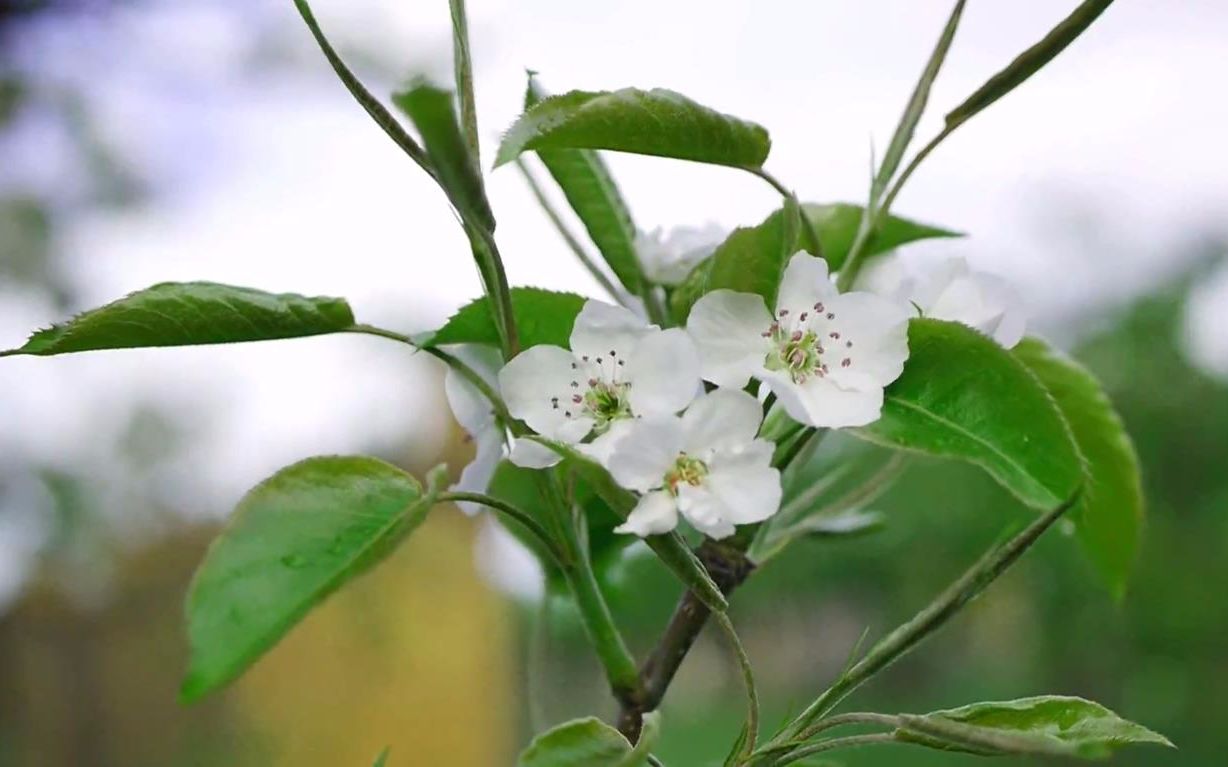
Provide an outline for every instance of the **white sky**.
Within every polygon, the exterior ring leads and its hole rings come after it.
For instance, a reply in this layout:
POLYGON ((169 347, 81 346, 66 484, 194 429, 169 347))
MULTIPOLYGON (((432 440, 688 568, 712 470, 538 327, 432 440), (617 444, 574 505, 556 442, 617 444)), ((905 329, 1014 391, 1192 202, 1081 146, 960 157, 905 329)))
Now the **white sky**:
MULTIPOLYGON (((87 20, 35 28, 17 42, 48 83, 83 82, 104 136, 133 161, 158 194, 150 207, 77 217, 58 244, 71 258, 84 302, 91 306, 159 281, 205 279, 273 290, 347 296, 361 319, 405 331, 428 330, 480 288, 463 239, 440 193, 357 109, 319 55, 288 0, 189 1, 127 5, 106 25, 87 20)), ((1228 114, 1222 80, 1228 64, 1228 6, 1217 0, 1128 0, 1117 4, 1051 67, 956 133, 914 178, 897 203, 897 212, 969 232, 970 238, 921 250, 959 253, 1018 282, 1044 327, 1128 296, 1175 267, 1180 245, 1210 228, 1223 229, 1228 200, 1228 154, 1220 149, 1228 114)), ((871 138, 883 148, 950 7, 945 0, 586 3, 561 0, 469 0, 485 161, 489 166, 497 136, 518 114, 525 67, 536 69, 551 90, 665 86, 770 128, 775 146, 768 167, 810 201, 862 200, 871 138)), ((114 460, 106 448, 132 403, 149 397, 188 416, 195 447, 166 469, 188 494, 178 502, 190 513, 224 515, 242 491, 287 462, 313 454, 351 451, 420 434, 425 455, 449 425, 436 386, 424 391, 427 363, 380 339, 331 338, 240 347, 109 353, 0 361, 0 450, 88 468, 102 481, 114 460)), ((317 16, 340 47, 379 94, 424 65, 441 78, 450 73, 447 3, 382 0, 316 0, 317 16)), ((735 171, 650 158, 612 156, 611 164, 641 228, 713 221, 730 226, 756 222, 779 201, 763 182, 735 171)), ((972 0, 918 136, 923 141, 941 124, 941 115, 1075 6, 1073 0, 972 0)), ((500 169, 488 181, 512 283, 594 292, 592 284, 563 248, 512 169, 500 169)), ((74 189, 79 165, 45 122, 34 119, 0 142, 0 188, 74 189)), ((0 285, 0 348, 18 345, 30 329, 60 319, 53 310, 0 285)))

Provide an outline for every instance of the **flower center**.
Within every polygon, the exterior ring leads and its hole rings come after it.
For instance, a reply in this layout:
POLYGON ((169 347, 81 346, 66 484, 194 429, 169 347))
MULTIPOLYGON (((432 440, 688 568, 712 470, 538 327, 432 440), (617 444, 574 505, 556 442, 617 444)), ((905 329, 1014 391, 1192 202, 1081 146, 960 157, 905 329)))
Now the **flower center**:
POLYGON ((605 428, 613 421, 631 417, 631 408, 627 393, 629 382, 608 382, 600 380, 592 380, 588 390, 583 396, 583 410, 596 421, 595 428, 601 430, 605 428))
POLYGON ((671 495, 677 495, 679 484, 687 484, 693 486, 699 486, 708 473, 708 468, 705 462, 681 452, 676 460, 674 466, 665 474, 665 485, 671 495))
POLYGON ((790 330, 784 327, 777 321, 764 334, 771 342, 771 348, 765 359, 765 367, 769 370, 787 372, 793 382, 799 384, 816 375, 820 377, 827 375, 827 366, 823 363, 822 356, 825 351, 818 334, 812 330, 790 330))

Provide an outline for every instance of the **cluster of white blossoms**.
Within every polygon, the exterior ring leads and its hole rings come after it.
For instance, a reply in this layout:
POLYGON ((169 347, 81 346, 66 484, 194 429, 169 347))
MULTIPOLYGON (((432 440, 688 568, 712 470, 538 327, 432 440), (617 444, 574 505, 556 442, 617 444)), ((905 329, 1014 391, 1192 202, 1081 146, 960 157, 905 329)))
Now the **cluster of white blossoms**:
MULTIPOLYGON (((892 259, 883 259, 851 292, 839 293, 823 260, 799 251, 787 264, 773 308, 759 295, 718 289, 695 302, 685 328, 661 329, 627 309, 590 299, 576 318, 567 348, 542 344, 525 350, 497 371, 493 357, 466 355, 470 368, 497 385, 509 414, 545 440, 572 447, 605 467, 620 485, 638 495, 638 504, 617 531, 644 536, 669 532, 684 518, 696 529, 717 540, 732 535, 737 525, 763 521, 777 512, 781 498, 781 474, 772 464, 774 444, 759 437, 766 405, 749 392, 748 381, 765 387, 793 420, 810 427, 839 428, 869 425, 881 416, 885 387, 900 375, 908 355, 908 320, 920 314, 968 323, 1011 347, 1024 332, 1012 295, 997 279, 971 271, 959 260, 922 279, 905 278, 892 259)), ((460 477, 459 489, 483 492, 503 454, 507 434, 488 401, 461 377, 450 371, 446 391, 457 419, 477 443, 475 459, 460 477)), ((544 468, 560 461, 557 453, 539 441, 521 438, 513 443, 509 460, 527 468, 544 468)))

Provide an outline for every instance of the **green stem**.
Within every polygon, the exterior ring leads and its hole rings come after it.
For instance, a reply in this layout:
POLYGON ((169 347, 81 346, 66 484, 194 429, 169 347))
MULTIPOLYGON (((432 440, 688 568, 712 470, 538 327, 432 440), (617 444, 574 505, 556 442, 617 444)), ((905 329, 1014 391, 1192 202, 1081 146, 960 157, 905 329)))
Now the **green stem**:
POLYGON ((802 227, 809 244, 811 253, 820 258, 824 258, 822 244, 816 227, 814 223, 805 212, 798 200, 794 192, 763 168, 759 167, 747 167, 743 169, 764 180, 785 198, 793 201, 798 207, 802 227))
POLYGON ((455 502, 460 501, 476 503, 486 506, 504 515, 518 523, 538 538, 558 563, 562 564, 563 556, 554 540, 542 526, 526 512, 500 499, 479 493, 460 491, 449 491, 438 495, 437 500, 441 502, 455 502))
POLYGON ((832 739, 801 748, 787 755, 776 763, 779 767, 799 761, 813 755, 828 751, 870 745, 896 742, 894 736, 890 734, 865 734, 832 739))
POLYGON ((747 699, 747 734, 740 758, 750 754, 754 750, 759 730, 759 700, 750 660, 728 615, 724 613, 716 613, 715 618, 725 635, 736 656, 742 677, 747 699))

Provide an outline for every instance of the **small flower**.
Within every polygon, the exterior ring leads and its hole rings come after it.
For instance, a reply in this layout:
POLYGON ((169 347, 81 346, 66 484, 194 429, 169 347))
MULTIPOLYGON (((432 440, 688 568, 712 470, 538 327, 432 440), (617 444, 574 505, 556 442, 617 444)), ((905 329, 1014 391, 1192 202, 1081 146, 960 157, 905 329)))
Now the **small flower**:
MULTIPOLYGON (((581 446, 591 456, 604 463, 614 444, 636 418, 672 415, 686 407, 700 390, 698 355, 691 339, 679 329, 660 330, 627 310, 590 299, 577 316, 570 339, 570 350, 548 345, 531 347, 510 361, 499 373, 499 384, 509 412, 543 437, 569 444, 580 444, 592 435, 592 442, 581 446)), ((521 439, 511 453, 512 462, 537 468, 557 461, 552 457, 547 460, 542 448, 525 455, 528 443, 521 439)))
POLYGON ((701 227, 675 227, 667 233, 658 227, 651 232, 641 232, 637 235, 636 248, 645 274, 651 282, 661 285, 674 286, 682 283, 695 266, 714 252, 716 248, 728 235, 728 231, 712 222, 701 227))
POLYGON ((681 417, 646 418, 636 423, 614 448, 609 464, 611 474, 623 486, 643 494, 626 521, 614 531, 645 536, 668 532, 677 525, 679 512, 700 532, 717 539, 732 535, 736 525, 762 521, 777 512, 781 497, 780 471, 771 467, 772 443, 756 438, 762 416, 761 407, 754 397, 740 390, 718 389, 697 399, 681 417))
MULTIPOLYGON (((467 433, 475 446, 474 458, 464 468, 452 489, 467 492, 485 493, 499 462, 502 458, 505 445, 505 431, 496 416, 490 401, 464 376, 449 367, 444 380, 445 395, 457 422, 467 433)), ((493 348, 476 345, 463 345, 447 349, 482 378, 493 385, 499 365, 499 355, 493 348)), ((458 506, 471 517, 484 507, 470 502, 458 502, 458 506)))
POLYGON ((866 292, 839 293, 829 278, 826 261, 799 252, 790 259, 781 282, 775 314, 769 312, 761 296, 719 289, 703 296, 692 308, 687 328, 700 350, 702 377, 722 387, 741 388, 751 376, 767 383, 792 419, 812 426, 837 428, 865 425, 879 419, 885 386, 898 377, 908 356, 907 339, 908 312, 903 305, 866 292))
POLYGON ((951 257, 928 270, 913 274, 898 256, 889 256, 870 262, 858 276, 855 287, 898 300, 915 304, 924 316, 962 323, 991 337, 1005 348, 1012 348, 1023 338, 1026 323, 1017 292, 1007 283, 997 276, 971 269, 963 257, 951 257))

